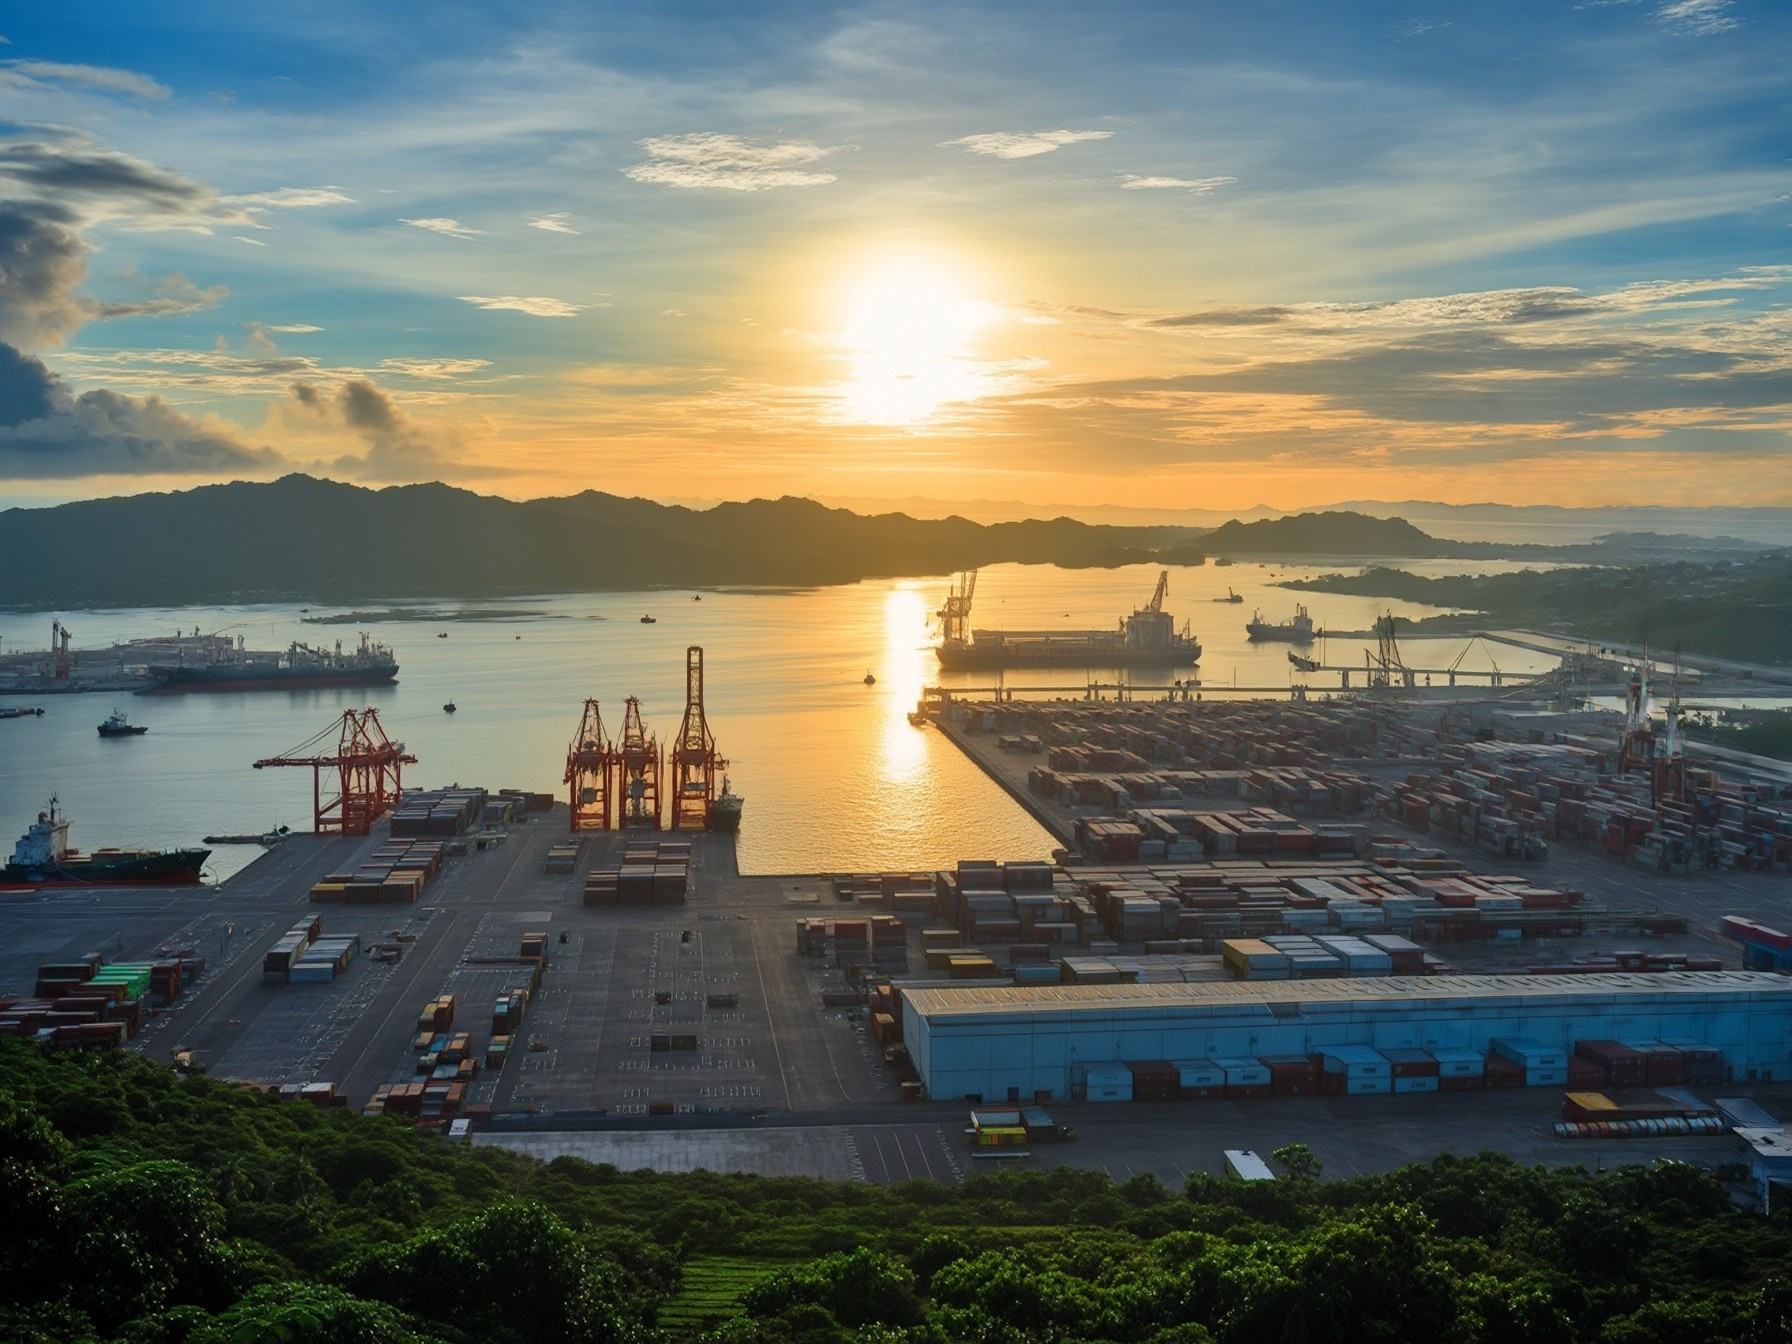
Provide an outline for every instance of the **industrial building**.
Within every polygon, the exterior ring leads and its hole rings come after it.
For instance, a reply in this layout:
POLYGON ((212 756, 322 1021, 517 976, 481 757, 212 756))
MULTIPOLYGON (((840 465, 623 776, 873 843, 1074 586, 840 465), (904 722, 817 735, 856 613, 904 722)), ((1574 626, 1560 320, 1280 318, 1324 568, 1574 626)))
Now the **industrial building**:
POLYGON ((903 987, 903 1041, 929 1097, 986 1100, 1101 1099, 1090 1079, 1117 1062, 1233 1060, 1316 1054, 1343 1045, 1388 1050, 1488 1051, 1496 1039, 1524 1038, 1571 1054, 1579 1040, 1663 1041, 1715 1049, 1735 1082, 1792 1079, 1792 979, 1757 971, 1631 974, 1451 976, 1296 981, 1114 984, 1049 987, 903 987))

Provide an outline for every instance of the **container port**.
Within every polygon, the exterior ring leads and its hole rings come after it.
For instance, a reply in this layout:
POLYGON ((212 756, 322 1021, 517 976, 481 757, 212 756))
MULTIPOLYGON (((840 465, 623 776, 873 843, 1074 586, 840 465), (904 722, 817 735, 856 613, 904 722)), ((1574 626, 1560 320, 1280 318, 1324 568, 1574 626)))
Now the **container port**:
MULTIPOLYGON (((323 817, 365 817, 365 829, 294 835, 217 889, 19 893, 4 898, 11 937, 0 951, 0 1029, 70 1048, 124 1046, 320 1104, 383 1111, 431 1128, 463 1120, 477 1142, 676 1169, 695 1165, 886 1180, 963 1178, 983 1150, 1171 1178, 1242 1144, 1311 1143, 1334 1171, 1378 1170, 1444 1149, 1496 1147, 1542 1163, 1628 1158, 1650 1142, 1727 1161, 1742 1151, 1718 1100, 1749 1101, 1768 1119, 1792 1112, 1792 900, 1785 881, 1786 810, 1769 783, 1688 773, 1691 804, 1665 806, 1586 741, 1487 740, 1467 713, 1370 704, 991 704, 944 726, 1061 836, 1058 860, 970 857, 939 871, 740 877, 726 833, 575 826, 571 800, 522 789, 403 788, 373 809, 353 790, 323 817), (1512 821, 1544 843, 1528 856, 1487 841, 1483 821, 1512 821), (1018 1113, 975 1121, 997 1137, 966 1145, 965 1108, 1018 1113), (1645 859, 1679 834, 1684 864, 1645 859)), ((403 749, 354 725, 357 740, 382 759, 403 749)), ((338 778, 340 742, 321 766, 298 754, 326 782, 338 778)), ((626 806, 628 770, 608 776, 626 806)))

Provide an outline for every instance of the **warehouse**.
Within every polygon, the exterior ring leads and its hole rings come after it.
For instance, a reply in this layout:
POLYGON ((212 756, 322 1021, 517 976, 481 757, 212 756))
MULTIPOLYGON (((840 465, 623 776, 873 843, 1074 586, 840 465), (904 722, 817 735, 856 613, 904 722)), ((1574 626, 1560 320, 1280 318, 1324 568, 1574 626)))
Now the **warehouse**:
POLYGON ((903 1040, 928 1096, 1003 1101, 1096 1098, 1089 1071, 1118 1062, 1249 1059, 1310 1055, 1335 1047, 1487 1053, 1495 1039, 1524 1038, 1570 1054, 1578 1041, 1648 1041, 1711 1047, 1736 1081, 1792 1079, 1792 979, 1755 971, 1628 974, 1407 977, 1299 981, 1117 984, 1018 988, 904 987, 903 1040))

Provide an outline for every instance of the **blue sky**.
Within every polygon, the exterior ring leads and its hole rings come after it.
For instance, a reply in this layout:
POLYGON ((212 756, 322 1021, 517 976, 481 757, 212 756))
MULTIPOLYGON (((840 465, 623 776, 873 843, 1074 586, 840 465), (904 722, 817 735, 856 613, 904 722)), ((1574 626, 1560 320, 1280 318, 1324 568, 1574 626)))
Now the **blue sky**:
POLYGON ((439 478, 522 497, 595 488, 686 498, 778 493, 1206 507, 1378 497, 1534 503, 1792 503, 1788 8, 1752 0, 1466 4, 362 5, 69 4, 0 21, 0 392, 0 500, 52 500, 303 470, 372 482, 439 478))

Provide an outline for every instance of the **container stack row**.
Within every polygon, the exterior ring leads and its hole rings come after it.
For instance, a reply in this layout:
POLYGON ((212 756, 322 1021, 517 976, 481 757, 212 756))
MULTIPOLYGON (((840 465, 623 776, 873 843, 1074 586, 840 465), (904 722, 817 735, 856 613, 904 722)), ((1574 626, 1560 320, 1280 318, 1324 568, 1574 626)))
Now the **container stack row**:
POLYGON ((1792 971, 1792 934, 1740 916, 1725 916, 1721 923, 1721 931, 1724 937, 1740 942, 1743 950, 1743 964, 1746 969, 1778 971, 1792 971))
POLYGON ((550 874, 571 874, 576 872, 584 845, 584 837, 575 837, 553 845, 549 848, 545 864, 545 871, 550 874))
POLYGON ((330 873, 310 889, 310 900, 315 903, 366 904, 415 903, 422 895, 428 882, 440 869, 445 854, 441 841, 394 839, 389 841, 351 872, 330 873))
POLYGON ((74 962, 39 966, 32 997, 0 997, 0 1035, 34 1038, 59 1048, 116 1048, 135 1037, 142 1026, 145 1003, 159 1000, 165 1004, 181 993, 183 986, 203 973, 204 961, 190 958, 159 962, 105 962, 100 954, 92 953, 74 962))
POLYGON ((691 850, 689 841, 662 841, 631 839, 618 866, 613 869, 594 870, 588 874, 584 885, 583 902, 586 906, 683 905, 688 893, 691 850))
POLYGON ((452 787, 430 791, 407 791, 392 815, 390 833, 396 838, 456 837, 484 822, 488 795, 486 789, 452 787))

